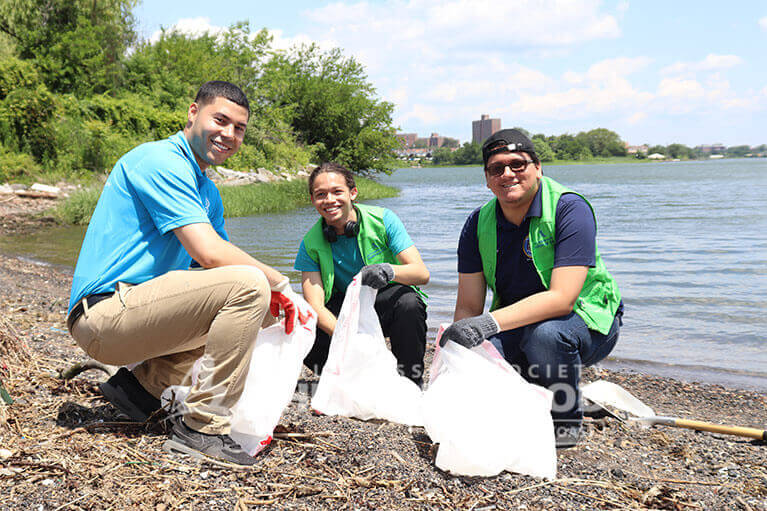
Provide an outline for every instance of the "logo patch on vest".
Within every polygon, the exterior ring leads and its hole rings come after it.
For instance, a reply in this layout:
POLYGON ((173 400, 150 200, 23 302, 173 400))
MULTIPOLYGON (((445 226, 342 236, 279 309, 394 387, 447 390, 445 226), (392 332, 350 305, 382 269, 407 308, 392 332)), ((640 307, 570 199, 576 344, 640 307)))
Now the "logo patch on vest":
POLYGON ((525 237, 522 244, 522 250, 527 259, 532 259, 532 252, 530 244, 529 234, 525 236, 525 237))
POLYGON ((542 233, 540 233, 538 238, 535 243, 535 248, 539 248, 543 247, 554 244, 554 236, 550 235, 546 235, 542 233))

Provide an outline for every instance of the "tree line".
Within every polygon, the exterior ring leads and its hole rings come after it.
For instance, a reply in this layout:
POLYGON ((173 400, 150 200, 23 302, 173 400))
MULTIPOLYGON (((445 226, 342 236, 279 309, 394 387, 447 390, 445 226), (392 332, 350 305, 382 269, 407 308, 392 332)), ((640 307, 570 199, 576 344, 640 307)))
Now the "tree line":
MULTIPOLYGON (((586 161, 598 158, 621 157, 629 156, 628 149, 617 133, 603 128, 599 128, 573 135, 568 134, 547 136, 543 134, 530 134, 526 129, 516 127, 533 141, 538 156, 542 162, 561 161, 586 161)), ((481 144, 466 142, 455 151, 444 147, 435 150, 432 154, 432 163, 439 165, 469 165, 482 164, 481 144)), ((644 159, 653 154, 662 154, 665 158, 678 159, 700 159, 707 158, 712 154, 711 150, 700 147, 691 148, 682 144, 675 143, 667 146, 644 144, 645 149, 632 154, 633 158, 644 159)), ((767 143, 753 148, 747 145, 743 145, 721 148, 717 153, 729 157, 743 157, 751 155, 767 155, 767 143)))
POLYGON ((337 161, 356 171, 388 171, 394 167, 392 152, 398 145, 392 120, 393 104, 379 100, 361 64, 338 49, 323 51, 315 45, 296 46, 288 50, 276 49, 266 29, 253 32, 247 22, 236 23, 222 33, 195 37, 164 29, 156 41, 139 40, 132 11, 138 0, 5 0, 0 3, 0 182, 29 175, 55 177, 68 177, 108 171, 123 153, 143 142, 164 138, 183 128, 188 107, 201 83, 213 79, 230 81, 244 89, 251 103, 251 117, 242 150, 226 164, 240 170, 256 168, 296 168, 315 161, 337 161))

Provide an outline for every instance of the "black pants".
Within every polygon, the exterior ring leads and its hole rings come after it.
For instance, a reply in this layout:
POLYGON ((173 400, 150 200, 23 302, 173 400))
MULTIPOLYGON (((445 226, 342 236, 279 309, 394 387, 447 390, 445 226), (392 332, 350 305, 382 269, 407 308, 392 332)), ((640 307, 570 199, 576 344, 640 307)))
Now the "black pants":
MULTIPOLYGON (((421 386, 423 374, 426 332, 426 307, 420 296, 411 287, 396 283, 392 283, 378 291, 374 307, 378 316, 385 337, 389 337, 392 351, 397 360, 399 372, 421 386)), ((319 375, 328 357, 330 342, 330 336, 317 327, 315 342, 311 350, 304 360, 304 364, 319 375)), ((340 311, 345 294, 341 293, 334 293, 325 307, 337 316, 340 311)))

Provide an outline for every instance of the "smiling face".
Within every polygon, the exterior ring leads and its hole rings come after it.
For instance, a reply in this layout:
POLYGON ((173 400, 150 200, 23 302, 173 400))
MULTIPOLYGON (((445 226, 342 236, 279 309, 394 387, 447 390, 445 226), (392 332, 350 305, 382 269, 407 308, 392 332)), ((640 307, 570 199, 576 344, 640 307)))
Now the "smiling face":
POLYGON ((325 220, 327 224, 333 226, 339 234, 343 233, 343 228, 347 222, 358 220, 352 202, 357 198, 357 188, 349 188, 343 175, 336 172, 324 172, 317 175, 312 185, 311 201, 318 212, 325 220))
POLYGON ((499 175, 493 175, 486 170, 485 174, 487 186, 495 195, 503 208, 526 211, 536 194, 542 174, 540 163, 528 163, 519 171, 510 170, 516 160, 531 160, 530 156, 523 152, 502 152, 493 155, 488 159, 486 169, 497 165, 512 164, 499 175))
POLYGON ((222 97, 218 97, 209 103, 201 105, 194 103, 189 107, 187 124, 184 130, 185 135, 201 169, 205 170, 209 165, 219 165, 238 151, 243 141, 248 119, 248 112, 246 108, 222 97))

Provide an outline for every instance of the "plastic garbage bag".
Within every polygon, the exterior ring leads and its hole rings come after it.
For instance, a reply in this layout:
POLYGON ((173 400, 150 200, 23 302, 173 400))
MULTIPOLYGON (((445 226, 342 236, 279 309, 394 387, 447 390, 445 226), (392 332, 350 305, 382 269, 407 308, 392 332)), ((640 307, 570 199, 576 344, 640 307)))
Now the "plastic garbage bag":
POLYGON ((554 429, 550 413, 553 393, 542 387, 528 383, 507 363, 490 342, 486 341, 470 350, 451 341, 440 349, 439 340, 446 325, 442 325, 437 336, 437 347, 431 368, 430 383, 423 397, 424 428, 432 440, 440 444, 435 461, 436 467, 454 474, 473 476, 494 476, 504 470, 546 478, 556 478, 556 455, 554 429))
POLYGON ((395 357, 386 346, 381 327, 374 307, 377 291, 367 286, 361 286, 359 273, 348 286, 329 349, 329 355, 310 405, 317 411, 327 415, 337 415, 365 420, 377 418, 410 425, 421 425, 421 390, 414 382, 399 374, 395 357))
MULTIPOLYGON (((279 421, 281 414, 294 396, 297 380, 301 373, 303 361, 314 343, 317 317, 316 312, 300 297, 296 297, 293 302, 302 313, 309 316, 308 324, 302 325, 297 321, 293 333, 285 334, 283 320, 263 329, 259 332, 253 352, 243 392, 233 409, 230 436, 237 442, 253 457, 271 442, 273 430, 279 421)), ((189 386, 173 386, 166 388, 162 395, 162 402, 164 406, 173 401, 176 407, 174 411, 185 413, 184 401, 189 391, 189 386)), ((196 383, 203 358, 199 358, 192 371, 192 381, 196 383)))

